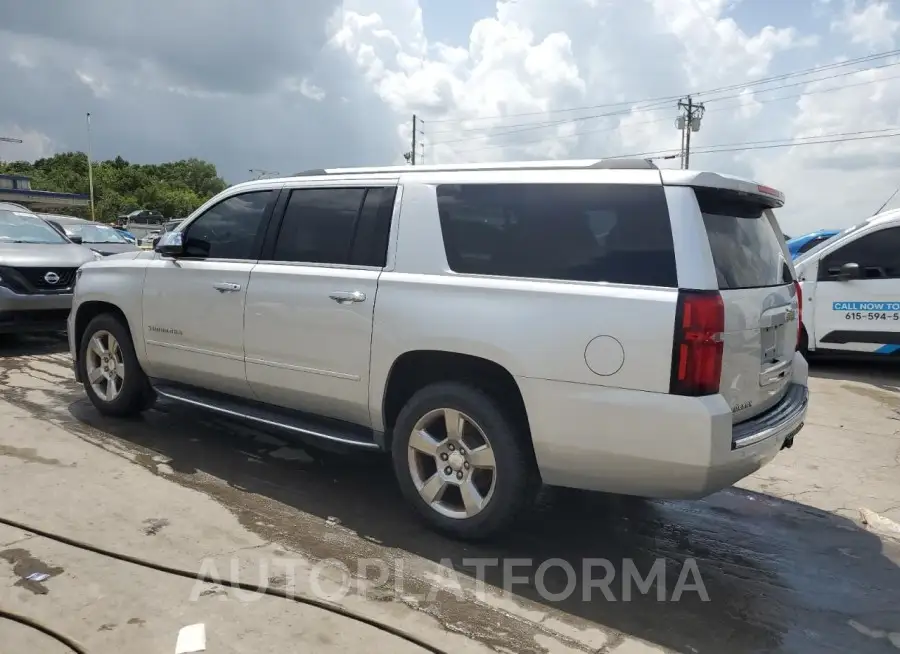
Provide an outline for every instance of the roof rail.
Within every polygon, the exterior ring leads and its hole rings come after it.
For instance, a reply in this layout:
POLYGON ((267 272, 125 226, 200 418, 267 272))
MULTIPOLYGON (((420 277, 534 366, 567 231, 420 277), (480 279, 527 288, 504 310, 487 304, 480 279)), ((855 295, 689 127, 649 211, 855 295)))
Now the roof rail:
POLYGON ((478 164, 449 164, 413 166, 393 166, 325 169, 321 168, 305 170, 294 174, 295 177, 365 174, 404 174, 422 172, 485 171, 555 169, 608 169, 631 170, 659 170, 653 160, 634 158, 609 158, 611 159, 587 160, 555 161, 502 162, 478 164))
POLYGON ((657 170, 657 166, 651 159, 625 158, 611 158, 609 159, 602 159, 589 166, 591 168, 600 169, 657 170))

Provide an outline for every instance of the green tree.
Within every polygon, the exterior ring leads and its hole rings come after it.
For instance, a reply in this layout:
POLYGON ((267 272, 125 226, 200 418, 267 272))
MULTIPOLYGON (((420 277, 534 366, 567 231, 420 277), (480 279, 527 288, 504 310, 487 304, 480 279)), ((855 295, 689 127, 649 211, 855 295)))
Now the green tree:
MULTIPOLYGON (((132 164, 118 155, 115 159, 97 162, 93 165, 95 209, 98 221, 113 222, 117 216, 138 209, 157 210, 170 219, 184 217, 227 186, 213 164, 196 158, 159 164, 132 164)), ((0 162, 0 174, 17 174, 31 177, 32 189, 59 192, 89 194, 87 156, 80 152, 66 152, 32 162, 0 162)), ((62 209, 58 212, 89 218, 91 213, 88 207, 62 209)))

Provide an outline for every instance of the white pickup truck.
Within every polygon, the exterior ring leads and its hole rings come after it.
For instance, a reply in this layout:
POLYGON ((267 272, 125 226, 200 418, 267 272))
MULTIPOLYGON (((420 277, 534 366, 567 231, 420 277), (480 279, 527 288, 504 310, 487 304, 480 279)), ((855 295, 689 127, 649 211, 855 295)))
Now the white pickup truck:
POLYGON ((81 267, 68 329, 75 370, 91 401, 103 414, 126 415, 145 410, 159 397, 294 433, 302 439, 391 452, 398 483, 409 502, 433 527, 458 537, 477 538, 495 533, 528 507, 540 483, 652 497, 702 497, 749 475, 793 442, 807 414, 807 366, 797 349, 800 309, 793 269, 773 210, 784 202, 778 190, 711 172, 662 170, 642 159, 314 171, 289 178, 260 180, 231 187, 205 204, 157 244, 156 251, 117 256, 81 267))

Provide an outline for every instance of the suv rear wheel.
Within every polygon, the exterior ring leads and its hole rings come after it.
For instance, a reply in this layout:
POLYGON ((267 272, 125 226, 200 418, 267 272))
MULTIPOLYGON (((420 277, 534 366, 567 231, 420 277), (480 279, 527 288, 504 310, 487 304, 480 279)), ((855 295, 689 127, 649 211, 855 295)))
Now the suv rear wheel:
POLYGON ((393 433, 392 453, 395 472, 404 496, 424 519, 434 527, 454 537, 469 539, 486 538, 504 528, 531 503, 538 485, 535 467, 522 439, 516 432, 516 424, 496 401, 478 389, 464 384, 447 382, 431 385, 417 392, 400 411, 393 433))
POLYGON ((153 393, 148 380, 137 360, 129 328, 118 318, 110 314, 102 314, 91 320, 82 337, 79 350, 80 375, 86 392, 93 405, 103 414, 118 417, 133 416, 149 408, 152 403, 153 393))

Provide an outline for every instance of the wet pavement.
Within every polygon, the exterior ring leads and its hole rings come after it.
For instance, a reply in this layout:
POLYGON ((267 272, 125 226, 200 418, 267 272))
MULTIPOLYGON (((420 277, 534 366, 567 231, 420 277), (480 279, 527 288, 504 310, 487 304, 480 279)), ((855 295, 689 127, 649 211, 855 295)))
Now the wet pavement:
MULTIPOLYGON (((40 420, 56 424, 78 438, 109 451, 129 452, 129 460, 172 482, 202 492, 230 510, 245 527, 265 540, 318 559, 334 559, 355 570, 360 558, 390 561, 390 578, 378 586, 381 600, 407 603, 438 619, 446 628, 466 633, 499 651, 528 652, 556 651, 534 634, 551 631, 559 641, 582 651, 613 652, 630 635, 683 654, 773 652, 807 653, 840 652, 900 652, 900 543, 872 534, 854 518, 859 506, 844 506, 867 498, 877 511, 894 515, 900 500, 900 424, 894 423, 900 403, 900 370, 879 369, 873 382, 868 367, 828 365, 814 372, 811 420, 793 449, 780 455, 776 479, 767 467, 745 485, 696 502, 654 502, 556 489, 546 489, 534 514, 500 539, 479 545, 456 543, 424 529, 406 508, 383 455, 345 456, 304 446, 276 432, 262 431, 175 405, 162 404, 138 420, 111 420, 98 415, 72 380, 63 342, 49 338, 17 340, 0 346, 0 397, 40 420), (503 561, 528 559, 517 568, 531 580, 514 586, 512 599, 493 591, 479 601, 439 588, 420 562, 434 562, 468 589, 478 574, 473 558, 498 560, 483 570, 484 582, 496 588, 504 588, 503 561), (621 570, 626 559, 645 577, 658 559, 664 559, 664 592, 635 593, 625 602, 621 570), (584 562, 598 559, 614 562, 616 571, 609 598, 583 579, 584 562), (687 561, 694 560, 709 599, 687 589, 677 601, 672 601, 687 561), (818 389, 848 404, 846 426, 832 412, 839 409, 815 405, 818 389), (841 448, 857 441, 860 453, 880 446, 877 464, 856 461, 841 448), (552 559, 542 587, 561 597, 555 602, 539 591, 534 569, 552 559), (36 378, 44 385, 39 400, 17 379, 36 378), (827 465, 849 471, 837 487, 827 465), (578 572, 572 589, 563 561, 578 572), (812 491, 822 494, 814 503, 803 494, 812 491), (854 411, 866 416, 867 422, 853 421, 854 411), (866 484, 873 483, 878 490, 866 496, 866 484)), ((28 460, 36 451, 0 451, 0 455, 28 460)))

